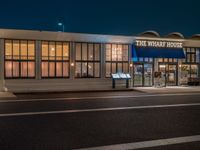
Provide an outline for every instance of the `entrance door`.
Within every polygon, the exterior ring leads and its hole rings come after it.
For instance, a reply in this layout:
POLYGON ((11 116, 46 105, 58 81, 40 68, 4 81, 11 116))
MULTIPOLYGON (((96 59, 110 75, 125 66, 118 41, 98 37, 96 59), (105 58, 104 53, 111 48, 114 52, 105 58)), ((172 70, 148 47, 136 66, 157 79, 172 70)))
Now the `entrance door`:
POLYGON ((177 64, 160 64, 159 67, 159 69, 161 72, 162 73, 161 84, 164 84, 166 86, 176 86, 177 84, 177 64))
POLYGON ((133 83, 134 81, 134 86, 143 86, 143 65, 134 65, 134 80, 133 83))
POLYGON ((134 70, 133 75, 134 73, 134 79, 133 83, 135 87, 140 86, 152 86, 152 75, 153 65, 151 64, 135 64, 134 66, 134 70))
POLYGON ((152 86, 152 81, 154 80, 152 80, 153 66, 152 64, 144 64, 144 86, 152 86))

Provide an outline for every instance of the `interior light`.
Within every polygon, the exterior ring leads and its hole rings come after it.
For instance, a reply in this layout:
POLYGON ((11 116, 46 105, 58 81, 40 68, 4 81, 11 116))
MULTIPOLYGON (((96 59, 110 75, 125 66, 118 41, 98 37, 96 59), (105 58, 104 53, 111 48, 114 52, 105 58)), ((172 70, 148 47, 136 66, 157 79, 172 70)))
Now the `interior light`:
POLYGON ((74 65, 74 63, 71 63, 72 68, 74 65))

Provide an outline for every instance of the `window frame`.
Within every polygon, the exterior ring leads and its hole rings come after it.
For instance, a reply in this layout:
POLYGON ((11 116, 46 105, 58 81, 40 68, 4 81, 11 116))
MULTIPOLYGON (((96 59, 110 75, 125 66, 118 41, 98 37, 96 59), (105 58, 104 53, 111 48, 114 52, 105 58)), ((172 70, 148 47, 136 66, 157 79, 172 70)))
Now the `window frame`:
POLYGON ((40 63, 41 61, 40 67, 41 65, 41 71, 40 75, 41 79, 69 79, 70 77, 70 70, 71 72, 70 65, 70 52, 71 46, 69 41, 58 41, 46 40, 42 40, 41 43, 41 47, 40 45, 41 53, 40 51, 41 56, 40 63), (43 42, 47 42, 48 50, 48 56, 45 56, 43 57, 47 57, 47 59, 43 59, 42 53, 43 53, 42 49, 43 45, 43 42), (57 59, 57 43, 61 43, 62 47, 62 59, 60 60, 57 59), (43 76, 42 67, 43 62, 46 62, 48 65, 48 76, 43 76), (53 56, 50 56, 50 44, 53 43, 54 43, 55 53, 54 59, 49 59, 53 56), (62 63, 62 76, 57 76, 57 63, 60 63, 58 62, 62 63), (68 60, 65 60, 64 57, 64 44, 67 43, 68 47, 68 60), (68 76, 64 76, 64 72, 63 74, 64 69, 63 65, 64 63, 68 63, 68 76), (54 76, 51 76, 50 73, 50 65, 53 61, 54 65, 54 76))
POLYGON ((102 66, 101 61, 101 47, 102 49, 101 43, 85 42, 75 42, 75 68, 74 73, 75 71, 75 77, 76 79, 93 78, 101 78, 101 64, 102 66), (88 56, 89 56, 89 45, 92 45, 93 49, 92 51, 93 53, 93 60, 90 60, 88 56), (86 44, 87 54, 87 58, 85 61, 83 58, 83 45, 86 44), (80 60, 77 59, 77 52, 76 45, 79 44, 80 44, 81 48, 80 46, 80 52, 81 52, 80 56, 80 60), (93 64, 93 76, 89 76, 89 70, 88 68, 89 64, 93 64), (76 69, 78 62, 81 66, 80 71, 80 76, 79 78, 76 74, 76 69), (96 60, 96 55, 95 51, 96 49, 96 45, 100 46, 99 47, 99 58, 100 59, 96 60), (96 67, 95 64, 99 64, 99 77, 95 76, 95 72, 97 71, 95 71, 96 67), (82 67, 85 63, 87 64, 86 69, 87 67, 87 71, 86 76, 83 76, 83 67, 82 67))
POLYGON ((4 39, 4 78, 7 79, 35 79, 36 77, 36 40, 28 39, 4 39), (19 54, 18 59, 14 59, 13 54, 13 50, 14 46, 13 45, 14 41, 19 41, 19 54), (21 50, 22 45, 21 47, 23 41, 26 41, 27 51, 27 59, 22 59, 21 53, 22 49, 21 50), (33 59, 29 59, 29 57, 33 57, 33 56, 29 56, 29 42, 33 42, 34 46, 34 58, 33 59), (11 77, 7 77, 6 74, 6 62, 10 62, 12 63, 11 72, 11 77), (13 74, 14 69, 13 71, 13 64, 14 62, 18 62, 19 66, 18 70, 19 74, 16 78, 13 74), (6 41, 11 41, 11 50, 12 54, 10 55, 6 55, 6 41), (34 74, 33 76, 29 76, 29 70, 28 66, 29 62, 35 63, 34 64, 34 74), (24 62, 28 63, 27 64, 27 76, 22 76, 22 69, 21 64, 24 62), (7 58, 5 57, 10 56, 10 58, 7 58))
POLYGON ((126 43, 105 43, 105 78, 111 78, 111 76, 113 68, 113 64, 116 64, 115 67, 116 72, 118 72, 118 68, 119 64, 122 64, 122 72, 124 72, 124 64, 127 64, 128 74, 130 71, 130 66, 129 68, 130 61, 129 63, 130 59, 130 44, 126 43), (122 60, 119 60, 117 55, 117 59, 115 60, 113 60, 112 49, 113 49, 113 45, 116 45, 117 48, 119 45, 122 47, 122 55, 121 53, 122 60), (124 46, 127 46, 128 50, 127 48, 128 54, 127 52, 128 57, 127 55, 127 59, 128 60, 124 61, 123 56, 124 56, 123 54, 124 46), (112 46, 109 48, 111 48, 110 57, 111 57, 108 61, 107 58, 107 45, 108 45, 112 46), (107 76, 107 64, 110 64, 110 74, 111 72, 110 76, 107 76))

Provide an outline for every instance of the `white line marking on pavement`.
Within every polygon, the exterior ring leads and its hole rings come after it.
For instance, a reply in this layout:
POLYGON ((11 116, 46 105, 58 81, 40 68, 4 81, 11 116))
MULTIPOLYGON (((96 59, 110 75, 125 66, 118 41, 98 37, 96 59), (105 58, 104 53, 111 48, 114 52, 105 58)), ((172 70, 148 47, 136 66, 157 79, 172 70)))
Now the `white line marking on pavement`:
POLYGON ((137 142, 124 144, 120 144, 105 146, 87 148, 79 149, 75 149, 78 150, 127 150, 131 149, 132 150, 144 148, 148 148, 162 146, 177 144, 187 143, 196 142, 200 141, 200 135, 196 135, 192 136, 180 137, 175 138, 163 139, 149 141, 137 142))
POLYGON ((4 103, 21 102, 29 102, 46 101, 53 101, 60 100, 58 101, 71 100, 83 100, 100 99, 111 99, 116 98, 114 99, 127 98, 134 98, 151 97, 156 97, 161 96, 159 97, 170 96, 181 96, 200 95, 200 93, 179 93, 177 94, 155 94, 141 95, 125 96, 127 95, 121 96, 107 96, 91 97, 69 97, 65 98, 67 97, 61 98, 53 98, 37 99, 27 99, 11 100, 0 100, 0 103, 4 103))
POLYGON ((177 107, 181 107, 196 106, 200 106, 200 103, 191 103, 189 104, 179 104, 163 105, 157 105, 141 106, 124 107, 107 108, 88 109, 71 110, 52 111, 48 111, 34 112, 30 112, 14 113, 10 113, 0 114, 0 117, 4 117, 21 116, 25 116, 40 115, 57 114, 62 114, 73 113, 90 112, 96 112, 111 111, 122 110, 145 109, 160 108, 177 107))

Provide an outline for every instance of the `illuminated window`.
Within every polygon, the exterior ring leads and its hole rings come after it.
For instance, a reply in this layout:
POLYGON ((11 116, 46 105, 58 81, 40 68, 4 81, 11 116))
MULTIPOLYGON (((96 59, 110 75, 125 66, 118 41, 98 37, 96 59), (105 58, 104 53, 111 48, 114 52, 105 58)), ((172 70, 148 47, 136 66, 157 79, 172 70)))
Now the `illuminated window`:
POLYGON ((100 44, 90 43, 76 43, 75 48, 76 52, 76 56, 75 75, 76 78, 99 78, 100 76, 100 54, 101 49, 100 48, 100 44))
POLYGON ((199 61, 198 56, 199 56, 198 53, 198 49, 194 48, 186 48, 184 49, 185 51, 186 58, 184 62, 189 63, 197 63, 199 61))
POLYGON ((5 78, 35 78, 35 41, 25 40, 5 40, 5 78))
POLYGON ((111 73, 121 72, 126 73, 130 72, 129 71, 128 62, 129 52, 129 46, 124 44, 106 44, 106 77, 111 77, 111 73))
POLYGON ((42 44, 42 62, 41 66, 42 70, 42 78, 68 78, 69 76, 69 42, 57 42, 43 41, 42 44))

